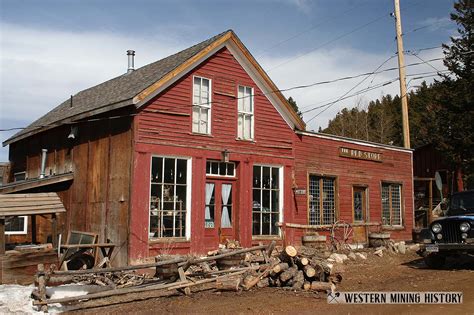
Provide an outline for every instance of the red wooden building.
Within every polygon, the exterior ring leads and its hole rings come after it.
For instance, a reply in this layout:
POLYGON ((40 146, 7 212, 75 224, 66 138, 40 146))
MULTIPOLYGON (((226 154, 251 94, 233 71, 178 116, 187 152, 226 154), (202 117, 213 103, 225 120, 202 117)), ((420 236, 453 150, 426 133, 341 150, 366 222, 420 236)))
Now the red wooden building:
MULTIPOLYGON (((60 219, 63 234, 71 230, 97 232, 101 242, 109 240, 120 245, 116 263, 123 264, 149 258, 163 251, 179 253, 201 253, 215 248, 226 239, 237 239, 244 246, 285 237, 289 242, 300 243, 305 230, 295 225, 327 226, 339 220, 354 223, 357 240, 365 241, 367 233, 377 223, 381 224, 377 229, 389 230, 394 239, 410 239, 413 222, 412 154, 410 150, 314 133, 305 131, 305 125, 257 62, 233 32, 227 31, 178 53, 78 93, 5 142, 10 145, 11 182, 0 188, 1 193, 53 191, 59 194, 67 211, 60 219), (41 149, 47 149, 45 168, 41 167, 41 149)), ((50 231, 44 228, 39 237, 47 238, 50 231)))

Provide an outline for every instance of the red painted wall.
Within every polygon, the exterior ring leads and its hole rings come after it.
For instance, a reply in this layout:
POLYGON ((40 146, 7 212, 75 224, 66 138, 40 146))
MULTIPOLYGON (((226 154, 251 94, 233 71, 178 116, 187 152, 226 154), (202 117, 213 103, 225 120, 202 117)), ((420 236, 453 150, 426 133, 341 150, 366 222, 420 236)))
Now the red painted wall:
MULTIPOLYGON (((369 145, 360 145, 353 142, 304 135, 298 137, 299 141, 295 141, 296 163, 295 174, 298 188, 305 188, 308 194, 295 196, 297 207, 294 217, 294 223, 308 224, 308 212, 307 207, 309 190, 307 186, 308 174, 336 176, 336 190, 337 196, 336 209, 340 215, 336 219, 352 223, 352 187, 356 185, 368 187, 368 210, 371 222, 381 222, 381 182, 394 182, 402 184, 402 207, 403 227, 394 229, 387 228, 383 230, 390 231, 392 239, 410 240, 413 224, 413 190, 412 167, 412 152, 379 147, 369 145), (380 153, 382 154, 382 162, 367 161, 338 156, 340 147, 380 153)), ((291 229, 288 233, 296 241, 301 241, 302 230, 291 229)), ((378 230, 374 227, 370 227, 371 231, 378 230)))
POLYGON ((252 215, 252 176, 254 164, 284 166, 284 202, 283 206, 285 218, 291 216, 293 206, 291 196, 292 170, 294 163, 294 133, 277 111, 247 74, 227 49, 224 48, 218 52, 155 98, 134 119, 134 143, 133 176, 129 248, 131 262, 158 254, 159 250, 170 248, 177 253, 203 253, 210 249, 215 249, 217 245, 206 239, 204 224, 204 205, 206 176, 205 169, 207 159, 220 160, 222 151, 226 149, 230 152, 230 161, 237 163, 235 204, 238 208, 238 216, 235 223, 235 237, 246 247, 259 239, 252 240, 251 229, 252 215), (173 243, 149 241, 148 235, 150 176, 150 163, 152 155, 192 157, 192 173, 191 240, 173 243), (211 135, 192 134, 192 84, 194 75, 211 79, 212 93, 212 110, 211 135), (254 141, 237 140, 237 99, 226 94, 237 94, 238 85, 254 87, 255 120, 254 141))
MULTIPOLYGON (((238 216, 234 217, 235 237, 244 247, 269 239, 252 239, 252 176, 254 164, 282 166, 284 170, 284 187, 283 214, 285 222, 308 224, 307 213, 307 194, 294 196, 293 185, 306 189, 308 173, 325 174, 337 177, 338 218, 352 223, 352 185, 367 185, 369 193, 369 210, 372 223, 381 220, 381 181, 397 182, 402 183, 403 225, 401 229, 391 230, 393 239, 411 239, 413 205, 412 168, 412 156, 410 152, 316 137, 296 135, 272 105, 246 73, 227 49, 223 48, 148 103, 135 118, 133 127, 134 141, 133 175, 130 217, 129 259, 131 263, 168 251, 175 253, 204 253, 217 245, 208 238, 204 227, 205 173, 206 159, 221 160, 221 151, 230 150, 230 161, 235 162, 237 166, 235 185, 236 194, 235 204, 238 209, 238 216), (177 242, 148 241, 151 155, 187 157, 192 159, 191 239, 177 242), (211 135, 192 134, 192 84, 194 75, 212 79, 212 110, 211 135), (252 86, 255 90, 255 141, 237 140, 237 85, 252 86), (383 163, 339 157, 339 146, 383 153, 383 163)), ((285 233, 286 241, 299 244, 304 230, 286 228, 285 233)))

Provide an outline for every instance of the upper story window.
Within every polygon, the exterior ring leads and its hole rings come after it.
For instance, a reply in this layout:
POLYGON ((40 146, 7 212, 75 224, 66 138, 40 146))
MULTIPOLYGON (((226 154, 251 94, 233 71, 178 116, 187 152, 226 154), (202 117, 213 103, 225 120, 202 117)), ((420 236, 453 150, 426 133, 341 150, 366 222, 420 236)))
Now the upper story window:
POLYGON ((192 131, 196 133, 210 134, 211 126, 211 81, 208 79, 200 77, 194 77, 193 86, 193 102, 192 131))
POLYGON ((254 107, 253 88, 243 86, 239 86, 238 89, 238 138, 248 140, 252 140, 254 137, 254 107))

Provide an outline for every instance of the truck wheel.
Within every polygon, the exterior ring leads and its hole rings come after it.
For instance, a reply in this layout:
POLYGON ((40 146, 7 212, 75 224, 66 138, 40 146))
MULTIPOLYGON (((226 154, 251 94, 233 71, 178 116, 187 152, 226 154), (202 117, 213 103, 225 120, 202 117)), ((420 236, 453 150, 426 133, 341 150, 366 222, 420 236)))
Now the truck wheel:
POLYGON ((443 267, 445 263, 446 259, 446 257, 438 254, 430 254, 424 258, 425 264, 430 268, 439 269, 443 267))

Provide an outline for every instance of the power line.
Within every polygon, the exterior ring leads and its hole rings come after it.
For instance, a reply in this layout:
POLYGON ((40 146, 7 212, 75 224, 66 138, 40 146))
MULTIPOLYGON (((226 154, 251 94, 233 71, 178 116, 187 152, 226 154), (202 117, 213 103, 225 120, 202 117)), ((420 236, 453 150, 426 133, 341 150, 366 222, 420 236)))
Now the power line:
MULTIPOLYGON (((312 109, 305 112, 305 113, 308 112, 326 107, 325 109, 318 113, 309 120, 305 122, 309 123, 312 119, 313 119, 321 114, 337 102, 362 94, 364 94, 372 90, 378 89, 378 88, 389 85, 397 81, 398 81, 398 77, 382 83, 378 84, 369 88, 366 88, 358 91, 350 95, 344 96, 346 97, 341 98, 334 102, 330 102, 316 107, 312 109)), ((410 80, 417 80, 429 77, 438 76, 440 76, 440 72, 436 72, 438 73, 434 74, 423 76, 416 77, 410 80)), ((441 71, 443 72, 452 72, 448 70, 447 70, 441 71)))
POLYGON ((390 16, 390 14, 385 14, 383 15, 378 17, 368 22, 355 28, 348 32, 344 33, 337 37, 324 43, 321 45, 316 47, 305 53, 301 54, 296 57, 287 60, 275 66, 268 70, 267 71, 269 72, 277 68, 290 62, 292 62, 305 56, 312 52, 313 52, 321 48, 341 39, 358 31, 372 24, 377 22, 382 19, 388 16, 390 16))
MULTIPOLYGON (((339 101, 344 97, 347 95, 358 86, 361 84, 370 77, 371 74, 364 78, 358 83, 341 96, 335 101, 330 104, 318 113, 309 119, 307 122, 308 123, 316 117, 318 116, 328 109, 333 105, 339 101)), ((373 71, 374 73, 378 71, 381 67, 395 56, 394 54, 393 56, 391 56, 385 60, 373 71)), ((306 113, 308 112, 310 111, 306 111, 306 113)))

